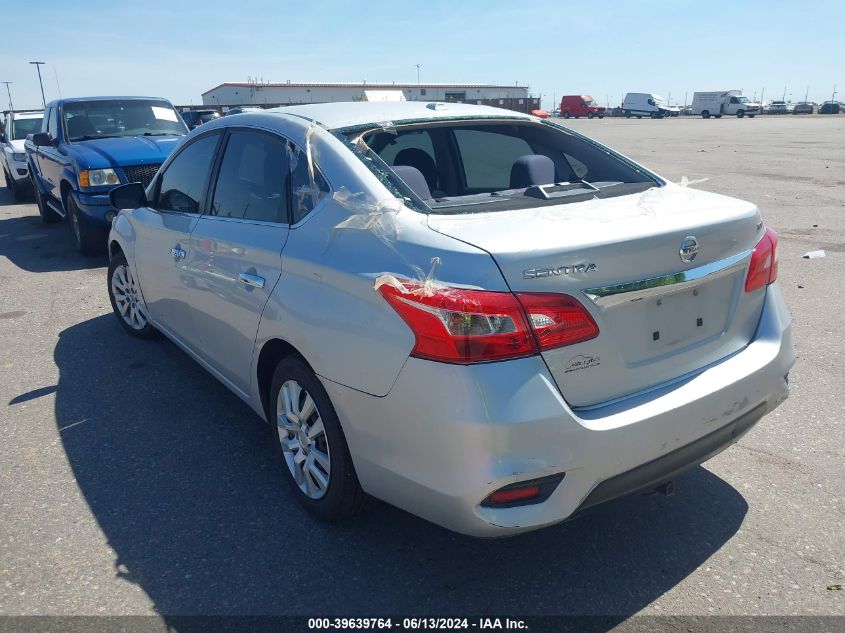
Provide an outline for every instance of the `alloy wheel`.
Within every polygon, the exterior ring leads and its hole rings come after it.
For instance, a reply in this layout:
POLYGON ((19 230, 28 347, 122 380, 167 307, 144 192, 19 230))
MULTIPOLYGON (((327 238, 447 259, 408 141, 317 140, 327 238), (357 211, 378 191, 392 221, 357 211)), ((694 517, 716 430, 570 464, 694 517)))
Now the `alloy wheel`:
POLYGON ((128 265, 120 264, 114 270, 111 281, 111 290, 120 315, 125 323, 134 330, 142 330, 147 324, 147 319, 143 311, 141 303, 139 287, 128 265))
POLYGON ((287 466, 300 490, 308 497, 315 500, 322 498, 328 490, 331 474, 330 448, 321 415, 311 394, 295 380, 287 380, 281 387, 277 401, 277 424, 279 438, 287 466))

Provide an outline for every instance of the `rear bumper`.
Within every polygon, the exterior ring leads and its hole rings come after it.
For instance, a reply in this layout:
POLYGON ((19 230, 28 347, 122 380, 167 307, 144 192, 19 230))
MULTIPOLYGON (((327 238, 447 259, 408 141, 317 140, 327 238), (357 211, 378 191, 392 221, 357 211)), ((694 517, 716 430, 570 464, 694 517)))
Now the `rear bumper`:
POLYGON ((760 323, 753 341, 740 352, 680 383, 588 411, 573 410, 564 400, 540 357, 471 366, 447 365, 409 358, 389 394, 379 399, 325 380, 325 385, 343 425, 361 484, 368 493, 455 531, 477 536, 504 536, 561 522, 583 508, 660 483, 726 448, 789 395, 786 375, 794 362, 789 315, 776 284, 769 286, 760 323), (483 498, 505 485, 562 473, 566 476, 543 503, 505 508, 481 507, 483 498))

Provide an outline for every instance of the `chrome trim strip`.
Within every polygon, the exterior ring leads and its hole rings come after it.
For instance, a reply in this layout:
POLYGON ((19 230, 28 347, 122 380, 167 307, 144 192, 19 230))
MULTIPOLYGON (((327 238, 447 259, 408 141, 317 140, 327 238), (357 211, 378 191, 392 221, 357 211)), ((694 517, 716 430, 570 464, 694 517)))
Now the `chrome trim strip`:
POLYGON ((583 289, 584 293, 593 303, 602 308, 661 295, 670 292, 684 290, 695 287, 705 282, 728 275, 745 266, 747 260, 753 251, 749 249, 731 257, 685 271, 681 271, 662 276, 601 287, 583 289))

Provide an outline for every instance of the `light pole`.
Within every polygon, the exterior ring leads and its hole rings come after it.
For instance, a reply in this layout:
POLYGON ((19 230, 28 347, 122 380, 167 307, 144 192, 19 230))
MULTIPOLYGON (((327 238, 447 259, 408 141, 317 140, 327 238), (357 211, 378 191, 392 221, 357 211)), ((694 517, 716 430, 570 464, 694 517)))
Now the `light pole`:
POLYGON ((0 82, 6 85, 9 101, 10 110, 14 110, 10 91, 9 86, 12 82, 5 81, 1 82, 0 82))
POLYGON ((40 65, 44 65, 46 62, 32 61, 28 63, 36 66, 38 72, 40 88, 41 88, 42 100, 43 105, 46 110, 46 100, 44 94, 43 84, 41 75, 40 70, 40 65))
POLYGON ((420 86, 420 74, 421 64, 416 64, 415 66, 417 70, 417 79, 418 89, 420 86))

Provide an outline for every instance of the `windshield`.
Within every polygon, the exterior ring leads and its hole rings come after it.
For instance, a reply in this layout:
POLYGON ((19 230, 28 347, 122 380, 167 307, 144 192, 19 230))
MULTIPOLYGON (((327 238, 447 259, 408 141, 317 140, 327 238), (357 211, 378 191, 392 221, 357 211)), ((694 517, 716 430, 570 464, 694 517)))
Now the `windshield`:
POLYGON ((560 127, 541 123, 448 121, 398 127, 395 131, 376 130, 362 135, 364 143, 387 166, 435 213, 462 213, 533 207, 642 191, 660 182, 610 151, 560 127))
POLYGON ((593 107, 598 105, 596 101, 594 100, 588 100, 584 102, 585 107, 586 106, 591 106, 593 107))
POLYGON ((75 102, 64 104, 63 113, 68 140, 73 141, 112 137, 173 135, 180 136, 188 133, 184 123, 168 101, 133 99, 131 100, 102 100, 86 102, 75 102))
POLYGON ((12 129, 11 140, 21 140, 25 139, 27 135, 40 132, 42 124, 42 118, 28 118, 24 119, 14 119, 12 122, 12 129))
POLYGON ((749 103, 749 99, 747 97, 743 96, 741 97, 739 97, 740 104, 741 103, 749 103))

